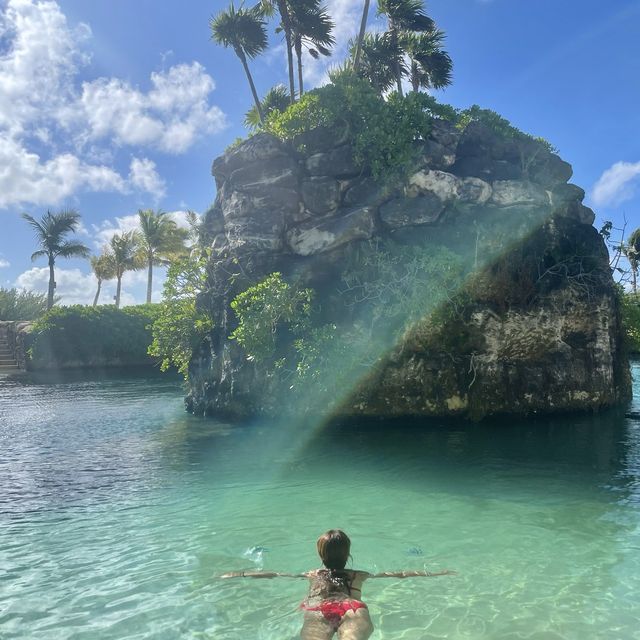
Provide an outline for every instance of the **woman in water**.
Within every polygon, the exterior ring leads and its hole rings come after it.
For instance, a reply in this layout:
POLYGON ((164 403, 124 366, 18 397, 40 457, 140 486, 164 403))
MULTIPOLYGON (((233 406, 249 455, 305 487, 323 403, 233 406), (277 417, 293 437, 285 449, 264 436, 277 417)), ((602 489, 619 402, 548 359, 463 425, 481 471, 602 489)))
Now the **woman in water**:
POLYGON ((350 554, 350 539, 342 530, 333 529, 320 536, 317 542, 317 549, 324 568, 307 572, 303 574, 290 574, 270 572, 234 572, 223 574, 222 578, 241 577, 263 578, 284 577, 304 577, 309 579, 310 583, 308 596, 300 606, 304 611, 304 620, 301 636, 302 640, 330 640, 337 631, 339 640, 366 640, 371 635, 373 628, 367 606, 361 599, 362 583, 369 578, 394 577, 400 578, 413 577, 431 577, 456 574, 448 570, 433 573, 426 571, 412 571, 388 572, 373 574, 363 571, 344 569, 350 554))

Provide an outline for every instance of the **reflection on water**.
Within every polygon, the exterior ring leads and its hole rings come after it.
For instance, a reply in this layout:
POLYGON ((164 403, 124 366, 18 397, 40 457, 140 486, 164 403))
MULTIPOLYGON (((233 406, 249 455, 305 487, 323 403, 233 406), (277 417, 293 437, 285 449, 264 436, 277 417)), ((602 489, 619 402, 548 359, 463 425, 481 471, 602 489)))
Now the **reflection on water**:
POLYGON ((460 574, 454 578, 372 581, 364 591, 376 628, 373 638, 421 640, 435 638, 635 638, 640 627, 640 422, 621 413, 472 425, 402 420, 346 422, 320 425, 305 417, 298 423, 231 425, 196 419, 183 413, 179 380, 138 374, 87 379, 86 374, 54 379, 17 378, 0 380, 0 634, 1 638, 68 639, 198 638, 279 640, 296 637, 301 619, 296 607, 305 594, 305 581, 216 581, 214 575, 233 569, 263 568, 295 572, 317 566, 313 542, 319 533, 332 526, 344 527, 352 537, 354 566, 370 571, 408 568, 455 568, 460 574))

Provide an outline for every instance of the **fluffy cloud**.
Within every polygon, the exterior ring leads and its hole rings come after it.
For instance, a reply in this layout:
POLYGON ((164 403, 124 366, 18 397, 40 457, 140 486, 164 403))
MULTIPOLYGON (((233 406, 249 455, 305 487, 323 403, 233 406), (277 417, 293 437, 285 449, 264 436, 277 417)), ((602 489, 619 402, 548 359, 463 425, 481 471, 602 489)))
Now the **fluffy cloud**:
POLYGON ((165 71, 150 74, 150 89, 144 91, 118 78, 99 78, 77 87, 78 73, 90 59, 86 51, 92 32, 85 23, 71 28, 56 1, 8 0, 0 12, 0 208, 21 204, 56 204, 80 191, 107 191, 127 193, 139 189, 162 197, 165 187, 154 162, 148 158, 134 159, 129 167, 129 175, 114 168, 115 155, 121 146, 143 147, 173 154, 186 152, 201 136, 219 132, 225 125, 224 113, 209 102, 215 83, 199 63, 178 64, 165 71))
POLYGON ((640 162, 632 163, 621 161, 612 165, 609 169, 605 170, 594 186, 592 192, 592 199, 594 204, 598 206, 614 206, 632 198, 637 188, 640 174, 640 162))
POLYGON ((0 258, 0 268, 7 268, 10 266, 10 262, 3 258, 0 258))
POLYGON ((29 151, 18 140, 7 137, 0 132, 0 209, 15 204, 30 203, 39 205, 57 203, 78 191, 84 189, 94 191, 125 191, 127 187, 126 182, 119 174, 109 167, 102 165, 87 164, 71 153, 57 155, 46 161, 42 160, 38 154, 29 151))
POLYGON ((165 183, 160 177, 156 169, 156 164, 151 160, 147 158, 140 159, 135 157, 131 162, 129 179, 132 185, 141 190, 155 195, 157 200, 161 199, 165 194, 165 183))

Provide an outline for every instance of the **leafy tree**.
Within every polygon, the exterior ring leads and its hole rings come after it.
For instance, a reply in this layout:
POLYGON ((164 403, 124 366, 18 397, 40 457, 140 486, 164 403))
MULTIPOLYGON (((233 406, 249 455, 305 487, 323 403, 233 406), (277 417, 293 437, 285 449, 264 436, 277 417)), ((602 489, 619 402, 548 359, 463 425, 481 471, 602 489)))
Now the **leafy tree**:
POLYGON ((116 271, 113 257, 106 249, 100 256, 91 256, 90 259, 91 268, 98 281, 97 289, 92 306, 96 307, 98 303, 102 282, 106 280, 110 280, 116 277, 116 271))
POLYGON ((213 40, 225 47, 232 47, 242 64, 250 86, 256 108, 261 121, 263 118, 260 103, 253 79, 249 69, 247 58, 252 59, 266 50, 268 45, 265 23, 259 11, 254 10, 236 9, 232 3, 226 11, 221 12, 209 21, 213 40))
POLYGON ((137 270, 144 267, 144 265, 140 258, 139 234, 135 231, 128 231, 120 234, 116 234, 111 238, 110 245, 110 249, 115 270, 115 276, 117 279, 117 285, 115 301, 116 308, 120 307, 121 287, 122 276, 125 272, 131 270, 137 270))
POLYGON ((193 350, 213 327, 211 317, 202 309, 197 306, 197 297, 206 287, 206 271, 208 256, 205 252, 200 258, 183 256, 170 265, 163 291, 163 297, 158 316, 152 326, 153 340, 148 351, 150 355, 160 358, 162 371, 166 370, 173 364, 186 379, 188 375, 188 367, 193 350))
POLYGON ((276 272, 267 276, 264 280, 242 292, 230 304, 238 319, 238 325, 229 338, 236 340, 244 349, 251 359, 262 361, 272 357, 276 353, 278 329, 284 326, 295 333, 304 330, 311 311, 312 290, 295 288, 283 280, 280 273, 276 272))
POLYGON ((640 227, 632 232, 624 248, 624 252, 630 264, 632 279, 632 290, 634 294, 637 293, 637 281, 638 271, 640 264, 640 227))
POLYGON ((189 234, 186 230, 179 228, 173 219, 169 218, 166 212, 149 210, 138 210, 140 228, 139 241, 139 247, 142 257, 146 263, 148 272, 146 302, 150 304, 151 300, 153 277, 153 265, 167 265, 170 260, 185 252, 185 242, 189 234))
POLYGON ((43 315, 47 310, 47 298, 46 294, 12 288, 8 289, 0 287, 0 321, 35 320, 43 315))
POLYGON ((330 48, 336 43, 332 33, 334 25, 325 9, 318 0, 298 0, 290 3, 290 9, 293 45, 297 60, 299 95, 304 93, 303 70, 302 59, 304 45, 312 57, 316 59, 321 55, 326 56, 331 56, 330 48))
POLYGON ((386 15, 388 23, 387 31, 389 35, 390 47, 396 51, 392 64, 398 93, 403 94, 402 85, 403 69, 398 61, 398 57, 402 57, 404 37, 406 33, 417 32, 429 32, 435 30, 435 22, 424 13, 422 0, 378 0, 378 15, 386 15))
POLYGON ((49 269, 49 280, 47 302, 47 310, 54 305, 55 275, 54 269, 56 260, 59 256, 63 258, 80 257, 85 258, 89 256, 89 249, 79 242, 65 239, 69 234, 75 233, 80 223, 80 214, 73 210, 66 210, 56 214, 49 211, 39 221, 25 213, 21 215, 35 231, 36 239, 41 248, 31 255, 32 262, 41 257, 47 257, 49 269))
MULTIPOLYGON (((276 111, 280 113, 286 110, 290 103, 290 96, 286 89, 283 85, 277 85, 269 90, 261 102, 261 110, 265 120, 271 112, 276 111)), ((245 126, 253 130, 257 130, 262 123, 259 113, 255 105, 246 114, 244 122, 245 126)))

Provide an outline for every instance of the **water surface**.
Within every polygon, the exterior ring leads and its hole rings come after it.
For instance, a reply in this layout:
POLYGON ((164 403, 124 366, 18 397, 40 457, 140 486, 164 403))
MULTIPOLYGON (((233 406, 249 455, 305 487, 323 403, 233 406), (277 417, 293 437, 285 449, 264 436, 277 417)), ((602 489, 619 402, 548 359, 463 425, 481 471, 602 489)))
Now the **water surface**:
POLYGON ((638 638, 640 615, 640 421, 620 413, 463 426, 407 421, 325 425, 311 419, 234 426, 189 416, 183 412, 181 385, 172 378, 136 375, 92 379, 85 375, 64 380, 17 378, 0 379, 0 638, 41 640, 140 639, 292 640, 300 629, 299 603, 305 595, 305 580, 216 580, 221 571, 263 568, 297 573, 318 566, 314 539, 329 527, 342 527, 352 536, 354 567, 370 571, 453 568, 458 577, 370 581, 363 590, 376 628, 373 639, 542 639, 638 638))

